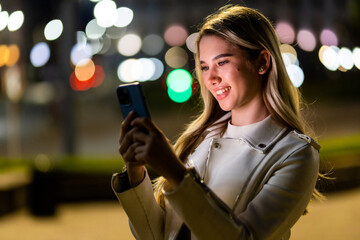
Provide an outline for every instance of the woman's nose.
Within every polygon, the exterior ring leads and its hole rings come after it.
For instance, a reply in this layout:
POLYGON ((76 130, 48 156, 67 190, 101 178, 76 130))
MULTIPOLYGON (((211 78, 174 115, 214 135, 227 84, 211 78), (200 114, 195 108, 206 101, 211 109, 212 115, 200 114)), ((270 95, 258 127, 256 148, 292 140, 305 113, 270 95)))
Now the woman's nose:
POLYGON ((209 68, 209 73, 208 80, 211 85, 215 85, 219 83, 220 81, 221 83, 221 79, 217 70, 215 69, 217 68, 211 68, 210 70, 209 68))

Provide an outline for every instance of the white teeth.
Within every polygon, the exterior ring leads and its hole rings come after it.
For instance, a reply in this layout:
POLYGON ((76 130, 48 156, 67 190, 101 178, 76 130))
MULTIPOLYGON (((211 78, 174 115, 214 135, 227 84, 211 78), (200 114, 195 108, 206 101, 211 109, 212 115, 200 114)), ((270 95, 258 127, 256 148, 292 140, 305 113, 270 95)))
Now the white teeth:
POLYGON ((218 90, 217 92, 216 90, 216 94, 219 95, 224 94, 222 93, 226 92, 230 90, 230 87, 226 87, 226 88, 218 90))

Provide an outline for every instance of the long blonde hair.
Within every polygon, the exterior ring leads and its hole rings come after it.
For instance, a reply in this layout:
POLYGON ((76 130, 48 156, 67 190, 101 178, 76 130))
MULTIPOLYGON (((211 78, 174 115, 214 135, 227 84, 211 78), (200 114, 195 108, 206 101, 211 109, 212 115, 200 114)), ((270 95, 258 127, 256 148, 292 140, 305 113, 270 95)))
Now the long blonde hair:
MULTIPOLYGON (((216 35, 221 37, 240 48, 245 50, 250 61, 259 54, 261 50, 265 49, 271 54, 271 65, 262 83, 263 99, 267 108, 275 120, 281 124, 311 136, 314 135, 309 129, 301 113, 300 108, 302 102, 301 95, 296 87, 294 87, 286 71, 279 48, 280 44, 274 29, 270 22, 264 15, 253 9, 241 6, 232 6, 228 5, 219 9, 219 11, 207 17, 200 31, 196 41, 197 51, 195 55, 196 73, 199 81, 203 106, 203 110, 199 116, 191 123, 178 139, 174 146, 175 152, 184 163, 190 153, 196 148, 201 141, 207 128, 226 113, 219 106, 216 100, 207 89, 203 83, 200 66, 199 53, 199 43, 203 36, 208 35, 216 35)), ((162 189, 166 180, 160 176, 155 182, 155 193, 158 203, 164 207, 164 198, 162 193, 162 189)), ((227 121, 223 121, 218 123, 220 130, 225 131, 227 121)), ((322 196, 316 189, 313 196, 322 196)))

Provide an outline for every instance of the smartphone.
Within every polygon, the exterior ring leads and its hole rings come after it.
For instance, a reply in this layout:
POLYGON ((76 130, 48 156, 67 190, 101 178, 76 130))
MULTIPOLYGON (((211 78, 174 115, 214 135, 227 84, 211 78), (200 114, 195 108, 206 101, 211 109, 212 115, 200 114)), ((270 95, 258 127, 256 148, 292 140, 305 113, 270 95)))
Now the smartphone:
POLYGON ((133 82, 135 83, 123 84, 118 86, 117 89, 117 95, 121 110, 123 118, 125 119, 128 114, 133 110, 138 116, 142 117, 146 117, 150 118, 150 114, 146 103, 144 94, 143 93, 142 88, 139 82, 133 82))

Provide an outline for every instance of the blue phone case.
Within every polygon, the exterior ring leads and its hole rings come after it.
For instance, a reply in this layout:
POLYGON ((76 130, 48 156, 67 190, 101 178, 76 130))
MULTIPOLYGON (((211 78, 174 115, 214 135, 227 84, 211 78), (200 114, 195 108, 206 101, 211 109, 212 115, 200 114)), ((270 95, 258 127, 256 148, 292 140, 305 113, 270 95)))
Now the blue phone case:
POLYGON ((117 95, 123 117, 125 119, 128 114, 133 110, 137 113, 138 116, 142 117, 146 117, 150 118, 150 115, 145 99, 141 86, 139 82, 133 82, 135 83, 123 84, 118 86, 117 89, 117 95))

